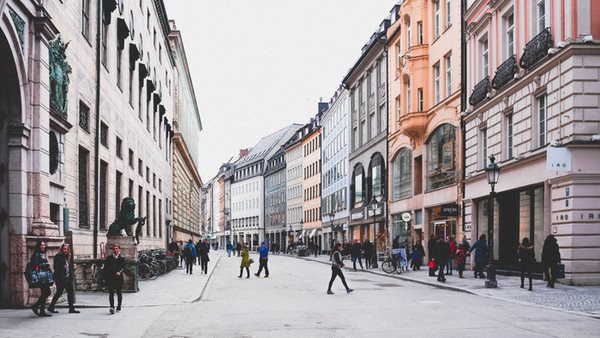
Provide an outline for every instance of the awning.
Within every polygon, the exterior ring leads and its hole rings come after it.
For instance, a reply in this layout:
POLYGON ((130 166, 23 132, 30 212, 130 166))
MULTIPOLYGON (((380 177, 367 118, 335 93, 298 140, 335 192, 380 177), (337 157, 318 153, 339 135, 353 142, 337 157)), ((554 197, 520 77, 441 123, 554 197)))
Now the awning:
POLYGON ((318 229, 313 229, 310 233, 309 238, 312 238, 315 234, 317 230, 318 229))

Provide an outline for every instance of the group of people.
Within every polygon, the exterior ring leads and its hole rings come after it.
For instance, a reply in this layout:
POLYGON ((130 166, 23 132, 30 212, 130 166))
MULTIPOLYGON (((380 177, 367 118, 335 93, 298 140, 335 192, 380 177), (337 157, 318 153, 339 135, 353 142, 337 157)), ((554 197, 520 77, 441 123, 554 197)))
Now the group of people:
POLYGON ((369 239, 365 239, 362 243, 356 238, 352 243, 345 241, 342 243, 334 243, 330 257, 330 261, 334 261, 333 255, 339 248, 339 252, 342 257, 350 257, 353 264, 353 268, 356 272, 357 268, 356 262, 358 263, 361 269, 364 269, 362 262, 363 257, 364 259, 366 268, 369 269, 375 265, 374 263, 376 258, 375 253, 375 248, 373 244, 369 239))
POLYGON ((199 240, 195 245, 192 239, 189 239, 187 243, 181 250, 181 256, 183 261, 184 259, 186 266, 186 274, 193 274, 193 265, 197 264, 201 264, 201 273, 208 274, 208 263, 210 260, 209 256, 210 246, 205 240, 201 241, 199 240))
MULTIPOLYGON (((269 250, 264 241, 263 241, 259 249, 259 268, 255 275, 256 277, 260 277, 260 275, 264 268, 265 273, 264 277, 269 278, 268 259, 269 250)), ((240 272, 237 278, 242 278, 244 270, 246 271, 246 278, 250 278, 250 267, 253 261, 250 257, 247 244, 241 245, 241 255, 240 272)))
MULTIPOLYGON (((49 313, 58 313, 55 307, 60 296, 66 291, 69 309, 69 313, 74 314, 81 313, 74 307, 74 290, 73 286, 74 278, 72 268, 72 259, 69 244, 63 243, 58 254, 54 256, 53 263, 53 273, 46 254, 47 243, 39 240, 29 261, 39 270, 52 272, 53 280, 56 284, 56 292, 51 301, 48 307, 48 312, 45 311, 46 302, 51 293, 50 284, 47 283, 40 286, 41 294, 37 301, 32 306, 32 311, 37 315, 41 317, 48 317, 53 316, 49 313)), ((114 299, 115 292, 117 295, 117 312, 121 311, 122 300, 123 274, 125 267, 125 259, 120 253, 120 247, 117 243, 112 246, 113 253, 106 258, 103 267, 104 279, 109 292, 110 313, 115 314, 114 299)))

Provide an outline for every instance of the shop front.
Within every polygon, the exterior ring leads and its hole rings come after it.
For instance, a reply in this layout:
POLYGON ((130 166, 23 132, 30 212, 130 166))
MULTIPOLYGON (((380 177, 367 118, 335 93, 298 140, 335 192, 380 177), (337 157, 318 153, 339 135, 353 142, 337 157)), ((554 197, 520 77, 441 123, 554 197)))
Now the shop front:
POLYGON ((361 242, 367 239, 373 243, 374 243, 376 252, 380 252, 385 251, 387 244, 387 236, 385 224, 385 203, 377 203, 364 207, 352 209, 351 216, 349 236, 348 240, 352 241, 357 240, 361 242))
POLYGON ((442 238, 447 239, 451 237, 456 241, 460 240, 457 236, 459 233, 457 227, 457 219, 459 215, 459 209, 456 203, 446 204, 426 209, 429 222, 429 235, 433 234, 437 238, 442 238))

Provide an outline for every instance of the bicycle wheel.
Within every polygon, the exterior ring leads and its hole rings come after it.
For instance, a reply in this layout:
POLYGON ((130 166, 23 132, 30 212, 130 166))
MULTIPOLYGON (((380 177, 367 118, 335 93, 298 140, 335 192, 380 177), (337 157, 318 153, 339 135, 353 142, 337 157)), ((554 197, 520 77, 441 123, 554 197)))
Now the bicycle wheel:
POLYGON ((159 265, 160 273, 161 275, 167 273, 167 265, 165 261, 164 260, 160 260, 158 261, 159 265))
POLYGON ((396 270, 392 262, 388 260, 387 260, 383 262, 381 266, 383 271, 389 274, 390 274, 396 270))
POLYGON ((147 280, 150 278, 151 274, 151 272, 149 266, 146 264, 140 264, 138 267, 138 275, 141 281, 142 280, 147 280))

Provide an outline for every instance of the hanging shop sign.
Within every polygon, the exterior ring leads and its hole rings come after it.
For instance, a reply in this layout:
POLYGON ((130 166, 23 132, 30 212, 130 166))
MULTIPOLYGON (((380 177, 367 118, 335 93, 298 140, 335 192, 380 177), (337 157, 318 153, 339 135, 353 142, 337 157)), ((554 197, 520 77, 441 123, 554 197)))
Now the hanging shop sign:
POLYGON ((571 154, 568 148, 556 147, 547 147, 547 171, 552 172, 571 172, 571 154))
POLYGON ((455 203, 451 204, 441 205, 441 216, 458 216, 459 214, 459 209, 458 204, 455 203))

